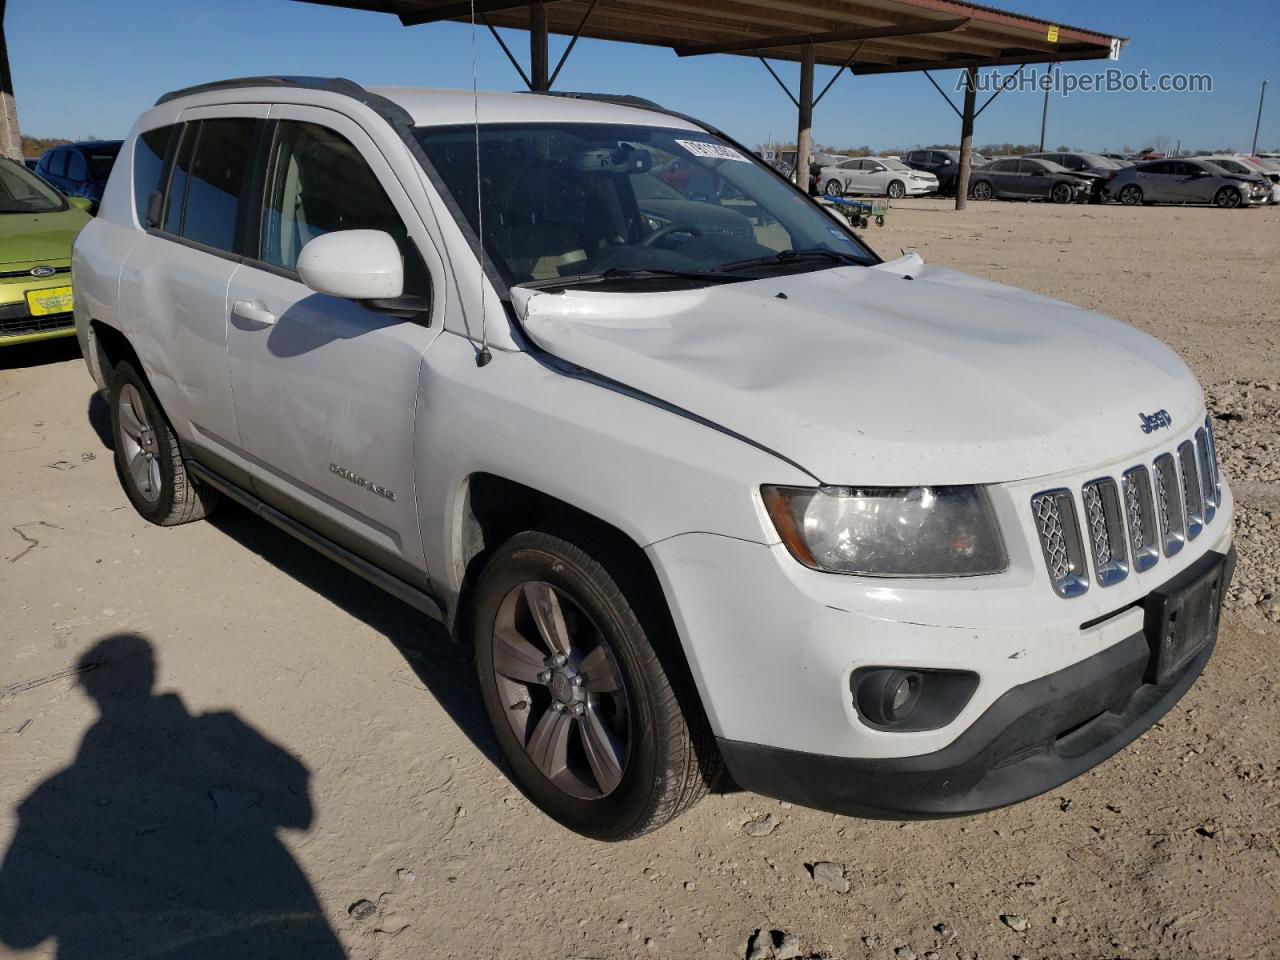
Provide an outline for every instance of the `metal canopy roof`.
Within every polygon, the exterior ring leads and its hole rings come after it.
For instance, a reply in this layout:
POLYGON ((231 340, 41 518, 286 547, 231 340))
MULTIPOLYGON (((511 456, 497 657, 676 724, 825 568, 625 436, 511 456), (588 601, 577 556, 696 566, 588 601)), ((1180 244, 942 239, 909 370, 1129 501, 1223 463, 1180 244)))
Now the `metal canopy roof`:
MULTIPOLYGON (((542 4, 549 33, 669 47, 681 56, 722 53, 801 61, 809 43, 816 63, 850 68, 856 74, 869 74, 1107 58, 1115 56, 1127 39, 956 0, 622 0, 547 0, 542 4)), ((395 14, 407 25, 471 20, 472 3, 458 0, 300 0, 306 2, 395 14)), ((474 0, 475 17, 496 27, 530 28, 532 0, 474 0)))

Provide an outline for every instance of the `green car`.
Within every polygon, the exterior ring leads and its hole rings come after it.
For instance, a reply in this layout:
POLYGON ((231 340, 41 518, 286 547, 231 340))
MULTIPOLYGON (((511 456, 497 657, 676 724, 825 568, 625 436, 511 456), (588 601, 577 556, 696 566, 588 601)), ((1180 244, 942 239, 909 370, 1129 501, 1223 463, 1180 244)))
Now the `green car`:
POLYGON ((0 157, 0 347, 61 336, 74 336, 70 263, 73 242, 80 229, 91 220, 86 210, 90 202, 83 198, 66 198, 19 163, 0 157))

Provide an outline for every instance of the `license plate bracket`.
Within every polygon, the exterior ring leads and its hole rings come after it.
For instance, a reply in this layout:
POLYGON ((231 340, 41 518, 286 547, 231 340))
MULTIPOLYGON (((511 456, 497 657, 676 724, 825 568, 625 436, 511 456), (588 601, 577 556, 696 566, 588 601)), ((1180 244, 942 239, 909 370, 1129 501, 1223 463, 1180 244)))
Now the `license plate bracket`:
POLYGON ((1147 682, 1162 683, 1176 672, 1217 636, 1222 602, 1234 568, 1235 554, 1233 549, 1229 555, 1211 552, 1183 573, 1150 593, 1144 603, 1145 612, 1144 631, 1151 650, 1146 677, 1147 682))

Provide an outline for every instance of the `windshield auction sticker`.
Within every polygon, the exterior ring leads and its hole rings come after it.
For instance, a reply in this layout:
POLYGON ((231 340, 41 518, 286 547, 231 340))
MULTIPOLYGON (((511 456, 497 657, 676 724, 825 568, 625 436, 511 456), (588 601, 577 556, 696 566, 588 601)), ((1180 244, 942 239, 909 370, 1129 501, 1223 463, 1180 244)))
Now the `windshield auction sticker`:
POLYGON ((724 145, 698 141, 682 140, 678 139, 674 141, 692 154, 698 156, 713 159, 731 160, 750 163, 749 159, 734 149, 724 145))

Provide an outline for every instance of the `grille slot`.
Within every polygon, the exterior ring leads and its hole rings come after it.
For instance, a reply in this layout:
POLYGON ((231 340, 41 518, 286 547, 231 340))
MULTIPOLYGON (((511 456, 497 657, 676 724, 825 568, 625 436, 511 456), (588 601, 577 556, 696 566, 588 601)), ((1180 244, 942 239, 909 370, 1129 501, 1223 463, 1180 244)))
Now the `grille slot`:
POLYGON ((1124 580, 1128 574, 1125 524, 1115 481, 1108 477, 1087 482, 1082 489, 1082 499, 1088 536, 1092 553, 1095 576, 1099 586, 1106 587, 1124 580))
POLYGON ((1217 473, 1217 466, 1212 443, 1211 425, 1206 417, 1206 425, 1196 431, 1195 440, 1197 459, 1199 463, 1204 505, 1204 521, 1206 525, 1212 521, 1220 501, 1220 492, 1217 473))
POLYGON ((1177 449, 1177 453, 1182 481, 1182 488, 1187 526, 1186 531, 1188 540, 1196 538, 1204 527, 1204 503, 1202 491, 1202 484, 1197 463, 1197 458, 1193 443, 1189 440, 1181 443, 1177 449))
POLYGON ((1183 512, 1180 477, 1172 455, 1166 453, 1157 457, 1153 463, 1154 491, 1156 513, 1158 518, 1160 535, 1165 556, 1172 557, 1181 550, 1186 540, 1186 524, 1183 512))
POLYGON ((1124 473, 1122 480, 1125 501, 1129 542, 1135 570, 1141 572, 1149 569, 1157 563, 1160 557, 1159 536, 1157 529, 1157 521, 1154 509, 1150 476, 1146 466, 1135 466, 1124 473))
POLYGON ((1070 491, 1062 488, 1038 493, 1031 498, 1031 505, 1051 583, 1055 591, 1062 597, 1078 596, 1088 589, 1088 575, 1075 507, 1070 491))

